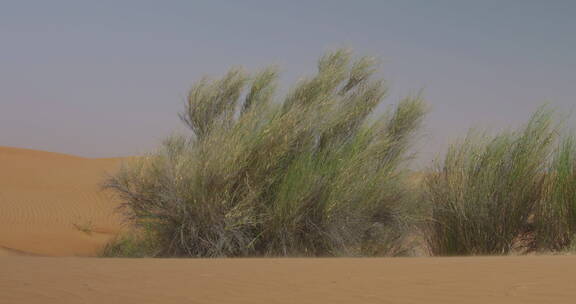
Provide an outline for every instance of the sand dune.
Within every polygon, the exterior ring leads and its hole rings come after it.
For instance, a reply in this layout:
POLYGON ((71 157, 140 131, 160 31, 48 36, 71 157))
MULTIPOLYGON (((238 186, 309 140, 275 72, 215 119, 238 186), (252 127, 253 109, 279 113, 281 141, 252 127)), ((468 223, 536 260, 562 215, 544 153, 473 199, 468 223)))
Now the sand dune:
POLYGON ((102 192, 99 185, 107 172, 113 172, 119 164, 119 159, 90 159, 55 153, 5 147, 0 147, 0 256, 18 254, 59 256, 84 255, 94 255, 96 250, 120 228, 119 217, 113 213, 116 205, 110 194, 102 192))
POLYGON ((575 279, 576 257, 570 256, 531 257, 419 258, 373 259, 195 259, 140 259, 54 258, 0 257, 0 267, 5 275, 0 275, 0 303, 121 303, 125 304, 134 303, 279 303, 317 304, 328 303, 505 303, 573 303, 576 298, 576 283, 575 279))

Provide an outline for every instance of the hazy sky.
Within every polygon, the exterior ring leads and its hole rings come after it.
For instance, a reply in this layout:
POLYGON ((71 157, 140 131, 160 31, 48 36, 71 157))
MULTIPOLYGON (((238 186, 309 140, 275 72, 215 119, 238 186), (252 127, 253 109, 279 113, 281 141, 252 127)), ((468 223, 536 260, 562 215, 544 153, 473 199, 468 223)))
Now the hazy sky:
POLYGON ((177 116, 189 87, 205 73, 219 75, 232 65, 242 65, 251 70, 273 63, 279 64, 283 71, 282 81, 287 87, 299 76, 312 73, 317 59, 324 51, 343 46, 352 48, 360 55, 374 55, 382 60, 383 75, 391 82, 392 95, 388 102, 396 102, 398 97, 421 88, 432 109, 426 121, 425 138, 421 143, 422 159, 429 159, 448 142, 461 135, 471 126, 482 126, 494 129, 516 125, 525 120, 534 109, 547 102, 566 114, 576 108, 576 1, 310 1, 79 1, 52 1, 1 0, 0 5, 0 145, 32 148, 92 157, 106 157, 136 154, 153 148, 164 136, 182 128, 177 116))

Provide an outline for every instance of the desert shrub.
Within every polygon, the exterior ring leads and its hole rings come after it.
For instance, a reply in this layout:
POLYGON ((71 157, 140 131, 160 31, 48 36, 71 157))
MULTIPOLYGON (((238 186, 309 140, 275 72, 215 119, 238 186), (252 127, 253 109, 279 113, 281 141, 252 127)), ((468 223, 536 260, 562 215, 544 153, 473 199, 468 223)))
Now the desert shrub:
POLYGON ((536 225, 537 229, 536 240, 538 248, 546 250, 565 250, 574 246, 574 239, 576 235, 576 142, 574 138, 568 135, 560 144, 553 158, 551 168, 548 172, 544 189, 544 194, 536 214, 536 225))
POLYGON ((493 136, 479 135, 473 131, 463 140, 450 147, 443 161, 438 164, 426 180, 426 197, 431 209, 431 218, 426 228, 427 240, 431 252, 436 255, 504 254, 511 250, 516 239, 531 230, 529 220, 542 197, 547 161, 555 140, 556 129, 552 124, 550 111, 542 109, 533 115, 527 124, 518 130, 503 132, 493 136))
POLYGON ((168 138, 156 153, 133 159, 106 183, 122 198, 124 212, 134 225, 152 227, 157 256, 183 256, 206 257, 272 255, 341 255, 394 254, 402 251, 400 244, 406 224, 407 189, 405 179, 410 144, 425 112, 425 107, 419 95, 407 97, 381 115, 371 115, 386 95, 387 87, 383 81, 375 78, 376 62, 368 57, 353 59, 349 51, 340 50, 326 54, 319 60, 317 74, 301 81, 280 101, 276 93, 278 71, 271 67, 251 75, 240 69, 232 69, 220 79, 203 78, 192 87, 181 119, 189 127, 191 134, 168 138))

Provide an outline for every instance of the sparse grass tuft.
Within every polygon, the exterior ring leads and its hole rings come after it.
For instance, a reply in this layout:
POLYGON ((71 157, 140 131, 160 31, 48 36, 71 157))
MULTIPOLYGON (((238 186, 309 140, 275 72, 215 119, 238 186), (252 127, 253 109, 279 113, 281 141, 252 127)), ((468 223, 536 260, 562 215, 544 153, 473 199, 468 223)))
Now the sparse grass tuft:
POLYGON ((133 258, 152 257, 156 255, 156 245, 154 241, 150 239, 145 235, 134 233, 129 233, 123 234, 117 236, 106 244, 101 250, 98 255, 101 257, 120 257, 133 258))
POLYGON ((94 225, 93 225, 92 221, 88 221, 81 224, 75 223, 72 224, 77 230, 87 234, 90 235, 91 235, 94 229, 94 225))

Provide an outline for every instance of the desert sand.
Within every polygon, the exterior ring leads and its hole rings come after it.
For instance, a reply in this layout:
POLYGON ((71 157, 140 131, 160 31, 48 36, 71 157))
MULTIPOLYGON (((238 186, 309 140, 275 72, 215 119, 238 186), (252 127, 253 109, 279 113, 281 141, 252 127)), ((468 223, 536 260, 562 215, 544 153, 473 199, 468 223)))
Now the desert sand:
POLYGON ((112 195, 101 190, 101 184, 107 173, 112 173, 120 164, 120 159, 92 159, 47 152, 6 147, 0 147, 0 255, 15 255, 80 256, 93 255, 100 246, 120 229, 120 218, 114 211, 117 205, 112 195))
POLYGON ((110 193, 101 192, 100 185, 105 174, 113 172, 119 165, 120 159, 89 159, 55 153, 0 147, 0 304, 9 303, 221 303, 473 303, 574 303, 576 296, 576 256, 473 257, 453 258, 374 258, 356 259, 340 258, 324 259, 106 259, 81 256, 94 256, 99 248, 122 228, 120 217, 113 212, 118 203, 110 193))
POLYGON ((569 256, 555 256, 539 257, 522 257, 424 258, 340 259, 139 259, 55 258, 27 257, 0 257, 0 303, 125 303, 267 303, 329 304, 343 303, 573 303, 576 296, 576 282, 575 278, 576 258, 569 256))

